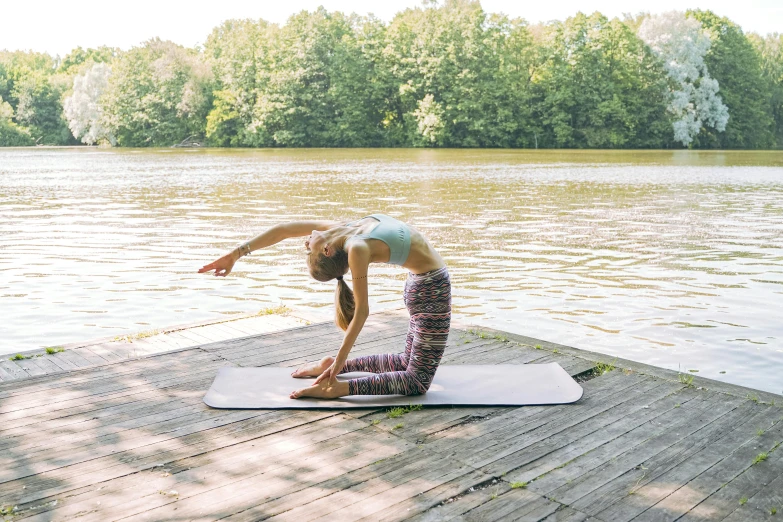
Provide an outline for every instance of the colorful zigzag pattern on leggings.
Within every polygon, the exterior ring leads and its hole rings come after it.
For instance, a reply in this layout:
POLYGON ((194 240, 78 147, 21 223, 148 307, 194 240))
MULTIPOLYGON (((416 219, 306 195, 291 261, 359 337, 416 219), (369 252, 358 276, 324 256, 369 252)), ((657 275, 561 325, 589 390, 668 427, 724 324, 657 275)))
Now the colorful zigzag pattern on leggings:
POLYGON ((351 395, 415 395, 427 393, 444 352, 449 334, 451 314, 451 286, 448 271, 444 268, 422 274, 409 274, 404 291, 404 301, 410 314, 409 326, 404 353, 364 356, 347 361, 342 373, 361 371, 374 373, 377 375, 349 380, 349 390, 351 395))

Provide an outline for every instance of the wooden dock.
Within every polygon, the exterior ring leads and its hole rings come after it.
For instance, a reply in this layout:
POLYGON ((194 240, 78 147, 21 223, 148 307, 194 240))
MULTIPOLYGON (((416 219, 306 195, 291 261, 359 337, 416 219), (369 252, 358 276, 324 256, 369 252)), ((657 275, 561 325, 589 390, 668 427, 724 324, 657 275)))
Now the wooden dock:
MULTIPOLYGON (((571 405, 536 407, 427 408, 402 414, 378 410, 317 411, 215 410, 204 405, 201 399, 220 366, 294 366, 335 352, 342 335, 331 323, 316 323, 276 332, 248 334, 136 358, 95 352, 92 356, 63 352, 33 359, 38 371, 22 374, 12 366, 25 363, 3 360, 0 383, 0 520, 48 521, 59 520, 99 521, 116 520, 181 521, 331 520, 501 521, 725 520, 730 521, 783 520, 783 408, 776 396, 623 361, 607 372, 596 363, 610 361, 603 356, 501 332, 464 327, 453 330, 443 364, 521 364, 556 361, 582 382, 585 392, 581 401, 571 405)), ((372 315, 353 350, 356 355, 401 350, 408 318, 399 312, 372 315)))

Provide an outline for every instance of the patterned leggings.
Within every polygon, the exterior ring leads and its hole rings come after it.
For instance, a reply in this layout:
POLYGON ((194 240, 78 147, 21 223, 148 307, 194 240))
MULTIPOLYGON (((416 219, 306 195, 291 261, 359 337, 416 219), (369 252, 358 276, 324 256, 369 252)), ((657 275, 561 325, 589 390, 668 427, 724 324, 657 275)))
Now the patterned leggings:
POLYGON ((405 351, 401 354, 387 354, 366 356, 348 360, 341 373, 356 372, 371 372, 377 375, 348 380, 350 395, 416 395, 426 393, 430 386, 445 349, 449 332, 451 313, 451 287, 448 271, 445 267, 422 274, 410 274, 405 284, 404 301, 410 314, 410 319, 405 351))

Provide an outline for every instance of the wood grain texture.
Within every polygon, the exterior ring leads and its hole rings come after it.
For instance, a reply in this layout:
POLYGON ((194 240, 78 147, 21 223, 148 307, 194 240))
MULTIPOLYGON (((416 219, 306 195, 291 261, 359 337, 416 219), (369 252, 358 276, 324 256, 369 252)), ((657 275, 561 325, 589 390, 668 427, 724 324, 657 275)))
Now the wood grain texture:
MULTIPOLYGON (((783 512, 783 448, 783 409, 734 395, 684 385, 674 372, 649 374, 619 369, 600 375, 589 375, 596 363, 574 350, 535 349, 535 343, 517 343, 500 334, 454 329, 448 343, 443 364, 519 364, 557 362, 572 375, 588 375, 582 399, 573 405, 525 407, 424 408, 393 416, 385 409, 334 411, 212 410, 200 401, 220 366, 295 366, 335 353, 343 334, 329 321, 270 332, 261 317, 173 332, 128 343, 111 342, 20 361, 0 361, 0 506, 16 506, 13 521, 196 520, 260 520, 471 521, 532 520, 552 522, 580 522, 590 520, 768 520, 773 506, 783 512), (754 464, 754 458, 764 452, 767 458, 754 464)), ((408 318, 395 313, 372 315, 351 353, 356 355, 403 351, 408 318)))

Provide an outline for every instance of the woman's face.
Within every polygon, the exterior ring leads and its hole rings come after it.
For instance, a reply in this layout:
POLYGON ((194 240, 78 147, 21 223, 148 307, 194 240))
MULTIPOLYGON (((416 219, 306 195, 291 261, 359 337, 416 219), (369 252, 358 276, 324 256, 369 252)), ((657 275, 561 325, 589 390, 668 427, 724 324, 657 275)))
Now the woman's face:
POLYGON ((317 230, 313 230, 310 236, 306 239, 304 244, 306 249, 314 254, 319 253, 323 253, 327 256, 328 246, 327 241, 323 232, 317 230))

